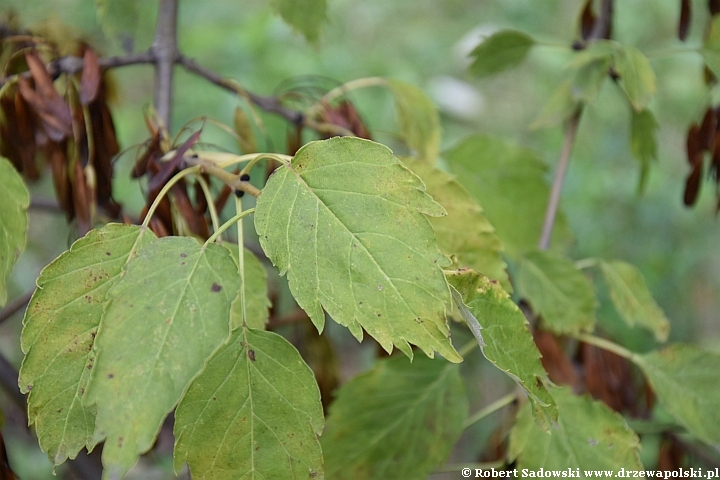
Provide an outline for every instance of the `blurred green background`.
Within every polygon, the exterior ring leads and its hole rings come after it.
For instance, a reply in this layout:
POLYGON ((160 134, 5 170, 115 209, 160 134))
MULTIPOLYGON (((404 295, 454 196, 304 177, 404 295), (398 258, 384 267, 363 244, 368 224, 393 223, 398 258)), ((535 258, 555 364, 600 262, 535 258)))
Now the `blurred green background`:
MULTIPOLYGON (((183 52, 208 68, 240 82, 247 89, 266 96, 306 76, 321 77, 337 84, 370 75, 401 78, 422 88, 440 107, 443 130, 442 149, 447 149, 474 132, 491 133, 537 150, 553 172, 562 141, 562 127, 533 131, 528 128, 562 78, 583 2, 578 0, 548 0, 540 3, 524 0, 329 0, 328 21, 318 47, 313 47, 271 13, 265 0, 180 1, 179 37, 183 52), (467 77, 468 54, 481 38, 500 28, 518 28, 542 42, 519 68, 479 82, 467 77)), ((720 224, 715 213, 714 184, 704 183, 699 204, 691 210, 681 205, 687 167, 684 136, 690 122, 697 121, 713 97, 703 82, 702 57, 693 49, 701 44, 707 18, 705 2, 693 1, 694 15, 689 38, 684 44, 676 39, 678 0, 658 0, 651 2, 616 2, 614 39, 635 46, 650 57, 658 78, 658 92, 651 106, 659 122, 659 157, 643 196, 636 194, 640 168, 629 151, 629 109, 613 83, 607 81, 595 104, 585 109, 561 203, 577 241, 569 253, 575 259, 590 257, 625 260, 640 267, 652 292, 672 323, 671 341, 695 342, 720 351, 720 224)), ((104 35, 92 0, 3 0, 3 6, 16 10, 25 26, 67 24, 77 29, 105 54, 120 54, 123 50, 104 35)), ((32 288, 40 269, 69 246, 72 236, 61 215, 32 210, 30 244, 13 273, 10 298, 32 288)), ((140 144, 146 137, 142 108, 152 102, 152 67, 135 65, 114 71, 118 100, 112 107, 122 148, 140 144)), ((176 131, 188 121, 204 115, 231 125, 238 98, 178 69, 173 123, 176 131)), ((382 90, 368 89, 351 94, 376 139, 401 152, 392 97, 382 90)), ((34 444, 16 423, 20 417, 8 406, 6 432, 11 458, 22 478, 50 478, 50 465, 34 444)), ((134 155, 132 148, 116 162, 115 195, 136 218, 142 205, 139 185, 128 178, 134 155)), ((650 336, 623 328, 605 301, 596 314, 606 327, 636 349, 652 347, 650 336)), ((135 51, 145 50, 152 42, 156 1, 141 1, 135 35, 135 51)), ((485 386, 504 384, 476 360, 464 367, 474 375, 480 368, 485 376, 470 393, 474 405, 484 405, 503 394, 485 386)), ((19 366, 21 314, 0 326, 0 351, 19 366)), ((284 151, 287 125, 276 116, 262 115, 269 134, 261 148, 271 151, 284 151)), ((236 150, 233 138, 209 125, 202 139, 225 149, 236 150)), ((170 464, 147 462, 135 478, 169 478, 170 464)), ((469 433, 471 446, 489 435, 489 427, 469 433)), ((51 196, 48 179, 32 187, 38 195, 51 196)), ((458 461, 468 461, 472 446, 455 453, 458 461)))

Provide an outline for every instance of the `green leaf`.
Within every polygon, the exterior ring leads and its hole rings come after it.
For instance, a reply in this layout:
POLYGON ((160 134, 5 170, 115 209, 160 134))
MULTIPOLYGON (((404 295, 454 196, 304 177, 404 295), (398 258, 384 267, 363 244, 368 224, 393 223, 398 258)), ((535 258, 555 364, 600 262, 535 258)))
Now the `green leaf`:
POLYGON ((306 37, 310 43, 317 43, 322 25, 326 19, 326 0, 268 0, 271 6, 276 13, 280 15, 285 22, 306 37))
POLYGON ((611 65, 611 59, 608 57, 599 57, 579 66, 575 71, 571 81, 571 92, 573 99, 589 104, 593 103, 605 82, 608 75, 608 71, 611 65))
POLYGON ((672 415, 695 436, 716 448, 720 448, 720 431, 717 427, 720 423, 720 397, 717 393, 718 373, 720 369, 720 354, 702 350, 694 346, 678 344, 643 355, 634 355, 633 359, 644 372, 662 405, 672 415))
POLYGON ((470 74, 479 77, 489 76, 515 67, 524 60, 535 41, 523 32, 512 30, 502 30, 483 40, 469 55, 475 59, 469 68, 470 74))
POLYGON ((557 418, 557 408, 546 386, 547 375, 540 361, 541 355, 528 329, 528 323, 524 315, 501 287, 478 273, 470 270, 464 270, 448 274, 448 280, 461 296, 458 305, 461 313, 474 333, 479 329, 472 324, 478 324, 484 333, 477 335, 483 354, 487 359, 521 386, 527 394, 531 402, 536 420, 546 431, 557 418))
POLYGON ((720 16, 712 16, 711 24, 703 46, 701 52, 709 69, 713 72, 716 77, 720 78, 720 16))
POLYGON ((193 478, 236 479, 296 479, 323 478, 323 458, 317 435, 322 433, 324 421, 320 395, 313 373, 290 343, 278 334, 243 327, 235 331, 229 341, 213 354, 206 367, 192 383, 176 410, 174 431, 176 439, 174 465, 177 472, 187 461, 193 478))
POLYGON ((29 194, 21 178, 12 165, 6 158, 0 156, 0 208, 0 307, 7 302, 7 282, 13 267, 19 255, 25 247, 28 221, 26 211, 29 205, 29 194))
POLYGON ((80 401, 88 385, 95 358, 92 348, 106 303, 106 293, 119 277, 123 266, 134 252, 156 238, 151 232, 136 226, 109 224, 99 230, 93 230, 73 244, 71 248, 43 269, 37 281, 38 288, 34 294, 25 315, 21 347, 26 355, 20 370, 19 386, 23 393, 28 393, 28 419, 30 424, 34 424, 42 450, 47 451, 52 462, 57 465, 67 458, 74 458, 82 447, 92 448, 96 442, 93 438, 95 419, 95 408, 83 406, 80 401))
MULTIPOLYGON (((244 275, 241 275, 241 284, 239 293, 232 303, 230 313, 230 324, 232 329, 242 326, 243 312, 243 298, 245 302, 245 316, 247 325, 252 328, 263 329, 269 318, 269 309, 271 305, 268 295, 267 278, 266 271, 259 259, 249 250, 244 249, 244 275)), ((238 264, 238 250, 237 245, 227 245, 236 264, 238 264)))
POLYGON ((567 389, 553 389, 552 394, 557 402, 559 413, 557 424, 553 426, 549 434, 538 428, 533 421, 528 408, 522 409, 517 416, 516 424, 511 432, 508 456, 510 461, 517 459, 517 469, 561 471, 570 472, 579 476, 594 476, 594 474, 584 475, 587 470, 601 470, 612 471, 611 477, 621 469, 638 471, 643 469, 638 452, 640 445, 637 435, 630 429, 623 417, 600 402, 593 400, 586 396, 575 396, 567 389))
POLYGON ((641 163, 641 174, 638 188, 641 193, 644 190, 649 172, 651 161, 657 160, 657 142, 655 136, 655 132, 658 128, 658 124, 652 112, 648 108, 638 112, 632 110, 631 137, 631 149, 634 156, 641 163))
POLYGON ((596 304, 592 283, 570 260, 560 254, 544 251, 535 251, 525 255, 521 262, 518 274, 518 289, 522 297, 530 303, 535 313, 539 314, 548 328, 557 333, 576 333, 583 330, 589 331, 593 329, 596 304))
POLYGON ((139 19, 138 3, 137 0, 96 0, 96 5, 98 20, 107 37, 116 42, 127 52, 133 52, 139 19))
POLYGON ((190 381, 201 369, 206 359, 229 335, 230 304, 237 294, 240 282, 236 266, 226 248, 213 244, 204 246, 189 237, 164 237, 142 249, 127 265, 123 274, 107 293, 110 302, 105 311, 96 340, 97 359, 83 404, 97 407, 95 432, 98 440, 106 437, 103 453, 104 474, 109 478, 120 477, 132 467, 138 456, 150 448, 165 417, 180 399, 190 381))
MULTIPOLYGON (((515 257, 535 248, 540 237, 544 217, 550 191, 545 179, 547 168, 535 152, 490 136, 475 135, 468 138, 444 155, 457 179, 483 207, 485 215, 494 227, 508 254, 515 257)), ((571 237, 564 215, 559 212, 553 238, 555 244, 566 242, 571 237)))
POLYGON ((614 68, 620 77, 620 85, 627 97, 633 109, 639 112, 646 108, 655 92, 656 88, 656 80, 654 72, 648 59, 639 50, 634 47, 613 42, 616 49, 613 56, 614 60, 614 68))
POLYGON ((430 222, 435 231, 440 249, 443 253, 454 256, 455 264, 460 267, 468 266, 492 279, 500 281, 506 289, 511 289, 505 265, 501 255, 503 248, 494 228, 482 213, 482 209, 461 184, 451 175, 424 162, 410 158, 402 160, 412 171, 422 179, 426 186, 427 192, 433 199, 444 207, 448 214, 444 217, 432 217, 430 222))
POLYGON ((662 311, 653 298, 640 271, 632 265, 621 261, 604 262, 600 264, 606 282, 609 288, 612 301, 623 320, 630 326, 639 325, 653 332, 657 340, 663 342, 667 340, 670 328, 669 322, 662 311))
POLYGON ((270 178, 257 201, 255 223, 263 249, 282 274, 287 274, 291 291, 301 308, 305 310, 320 332, 325 324, 324 308, 335 321, 347 327, 359 341, 364 328, 388 353, 395 346, 412 359, 411 342, 431 357, 435 349, 448 360, 462 361, 450 343, 445 311, 450 302, 450 291, 441 269, 447 260, 438 250, 433 230, 425 215, 445 215, 444 209, 426 194, 422 182, 396 159, 388 148, 370 141, 351 137, 337 137, 332 139, 310 143, 301 148, 291 162, 277 169, 270 178))
POLYGON ((538 116, 529 127, 532 129, 538 129, 551 127, 566 121, 577 109, 580 104, 580 100, 573 95, 573 85, 572 80, 567 80, 559 85, 551 95, 538 116))
POLYGON ((423 91, 411 84, 395 79, 386 79, 389 87, 395 98, 402 134, 408 146, 416 152, 417 157, 434 164, 437 156, 440 140, 440 125, 438 111, 436 105, 427 97, 423 91))
POLYGON ((468 402, 458 366, 444 361, 418 357, 411 363, 403 357, 395 356, 378 362, 371 371, 355 378, 339 389, 336 399, 330 408, 326 431, 321 440, 326 463, 327 477, 337 480, 395 480, 425 478, 445 462, 462 431, 468 410, 468 402))

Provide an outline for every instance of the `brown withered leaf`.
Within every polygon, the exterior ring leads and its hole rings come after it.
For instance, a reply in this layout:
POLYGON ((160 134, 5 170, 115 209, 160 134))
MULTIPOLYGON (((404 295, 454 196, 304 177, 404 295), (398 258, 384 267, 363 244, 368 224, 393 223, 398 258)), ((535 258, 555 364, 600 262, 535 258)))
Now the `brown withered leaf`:
POLYGON ((185 182, 177 182, 171 189, 172 202, 181 215, 191 232, 200 237, 206 239, 209 237, 209 228, 203 212, 199 212, 194 209, 191 203, 187 192, 187 188, 185 182))
POLYGON ((150 139, 145 142, 145 146, 143 151, 136 159, 131 175, 132 178, 138 178, 146 174, 148 171, 150 164, 154 165, 159 169, 158 161, 162 157, 163 153, 161 146, 161 132, 159 129, 152 132, 150 139))
MULTIPOLYGON (((94 205, 94 197, 91 185, 90 186, 86 176, 85 170, 77 159, 74 163, 74 169, 72 181, 72 196, 73 208, 77 224, 78 235, 81 237, 92 229, 92 216, 94 205)), ((85 168, 93 168, 89 166, 85 168)))
POLYGON ((687 159, 689 164, 694 166, 698 163, 698 159, 702 160, 702 153, 700 133, 700 127, 696 124, 692 124, 688 131, 686 139, 686 145, 687 159))
POLYGON ((543 366, 548 373, 550 380, 559 385, 569 385, 577 392, 581 387, 581 380, 572 362, 561 348, 555 336, 551 333, 536 328, 533 334, 534 340, 542 356, 541 361, 543 366))
POLYGON ((714 109, 708 108, 705 113, 699 129, 699 142, 700 150, 712 151, 714 145, 715 133, 717 128, 716 121, 716 115, 714 109))
POLYGON ((60 144, 53 142, 49 142, 45 148, 45 152, 49 159, 52 173, 53 182, 59 206, 66 214, 67 219, 72 220, 74 213, 74 209, 72 197, 72 187, 68 170, 68 165, 66 153, 66 141, 60 144))
POLYGON ((593 10, 593 0, 587 0, 581 14, 580 21, 580 35, 583 40, 588 40, 595 24, 597 19, 593 10))
POLYGON ((121 207, 112 199, 113 160, 120 150, 111 113, 105 100, 104 87, 102 82, 95 100, 89 104, 88 109, 90 117, 90 124, 92 131, 92 140, 94 147, 94 157, 92 161, 96 176, 96 198, 98 205, 105 209, 111 217, 117 217, 121 207))
POLYGON ((191 135, 181 146, 177 148, 173 157, 169 161, 163 162, 159 171, 153 175, 148 184, 149 190, 154 190, 163 185, 176 173, 184 155, 197 141, 201 134, 201 129, 191 135))
MULTIPOLYGON (((303 129, 301 125, 291 125, 288 132, 287 137, 287 155, 294 156, 297 152, 303 145, 302 139, 302 135, 303 129)), ((271 165, 275 162, 268 161, 266 163, 268 172, 267 173, 268 177, 275 169, 279 164, 275 165, 270 169, 271 165)))
POLYGON ((22 96, 38 115, 47 134, 53 141, 60 141, 67 137, 72 135, 72 117, 69 107, 56 91, 52 81, 42 61, 36 52, 24 54, 34 82, 34 89, 29 80, 19 77, 18 84, 22 96))
POLYGON ((657 470, 664 471, 676 471, 684 465, 683 461, 686 453, 685 449, 681 443, 674 437, 670 435, 664 435, 660 447, 658 454, 658 459, 657 470))
POLYGON ((90 48, 86 48, 83 57, 83 67, 81 76, 79 97, 82 105, 87 105, 95 100, 98 94, 100 84, 101 74, 97 54, 90 48))
MULTIPOLYGON (((338 126, 343 128, 351 132, 358 137, 367 139, 371 139, 371 135, 353 104, 346 100, 342 100, 337 105, 333 106, 327 104, 323 104, 324 108, 320 116, 322 122, 338 126)), ((329 138, 329 135, 325 135, 324 138, 329 138)))
POLYGON ((637 413, 637 397, 629 361, 615 354, 591 345, 582 343, 580 352, 584 368, 586 390, 595 398, 601 400, 611 408, 619 412, 626 411, 633 413, 637 413))
POLYGON ((702 162, 698 162, 693 168, 686 180, 686 184, 684 192, 683 201, 686 206, 691 206, 695 204, 701 187, 702 171, 702 162))
POLYGON ((9 462, 5 445, 4 440, 1 433, 0 436, 0 480, 17 480, 18 478, 11 468, 9 462))
POLYGON ((680 15, 678 27, 678 37, 681 41, 685 41, 687 37, 689 31, 691 16, 691 7, 690 0, 681 0, 680 5, 680 15))
POLYGON ((719 174, 720 170, 720 130, 715 133, 715 140, 712 152, 711 161, 709 171, 710 176, 715 179, 716 182, 720 182, 720 178, 719 174))
POLYGON ((713 16, 719 13, 720 13, 720 0, 709 0, 708 3, 708 7, 709 11, 713 16))
POLYGON ((17 90, 11 87, 0 99, 0 110, 5 121, 0 124, 0 154, 10 160, 18 171, 28 180, 36 180, 40 177, 35 158, 37 150, 35 139, 35 120, 31 109, 17 90))

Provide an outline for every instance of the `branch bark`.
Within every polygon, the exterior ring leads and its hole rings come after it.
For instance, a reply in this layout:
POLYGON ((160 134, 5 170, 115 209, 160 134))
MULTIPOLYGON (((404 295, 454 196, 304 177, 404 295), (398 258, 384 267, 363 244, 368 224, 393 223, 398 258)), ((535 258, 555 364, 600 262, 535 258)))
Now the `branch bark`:
POLYGON ((171 131, 173 89, 174 68, 179 56, 177 41, 177 22, 178 0, 160 0, 154 41, 151 50, 155 58, 155 74, 154 103, 159 117, 164 123, 166 130, 171 131))

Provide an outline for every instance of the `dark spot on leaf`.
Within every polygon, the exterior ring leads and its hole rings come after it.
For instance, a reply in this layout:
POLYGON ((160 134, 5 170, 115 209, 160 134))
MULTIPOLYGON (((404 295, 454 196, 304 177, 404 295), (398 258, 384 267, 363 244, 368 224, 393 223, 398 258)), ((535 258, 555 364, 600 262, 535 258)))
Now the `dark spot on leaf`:
POLYGON ((260 447, 258 446, 256 447, 255 448, 256 451, 259 450, 260 447))
POLYGON ((215 401, 218 399, 216 397, 212 397, 212 400, 215 401))
POLYGON ((180 257, 185 258, 187 257, 187 254, 185 253, 180 253, 180 257))
POLYGON ((247 355, 248 353, 248 356, 251 361, 256 361, 255 354, 254 350, 250 349, 249 348, 247 355))
POLYGON ((168 325, 172 323, 172 317, 170 318, 169 318, 164 322, 168 325))
POLYGON ((211 291, 216 293, 221 291, 222 290, 222 286, 221 286, 215 282, 214 281, 211 287, 211 291))
POLYGON ((88 364, 86 368, 89 370, 93 369, 92 368, 92 365, 88 364))
POLYGON ((181 265, 185 265, 187 263, 185 262, 181 262, 180 266, 181 265))
POLYGON ((114 378, 114 374, 110 373, 112 374, 108 374, 108 378, 110 379, 114 378))
POLYGON ((359 305, 362 305, 363 304, 362 300, 360 303, 359 301, 359 305))
POLYGON ((118 440, 118 447, 121 448, 123 444, 124 439, 123 437, 119 437, 118 440))
POLYGON ((381 317, 381 314, 379 313, 375 314, 378 316, 376 317, 381 317))
POLYGON ((111 256, 111 252, 107 251, 105 252, 107 256, 111 256))

